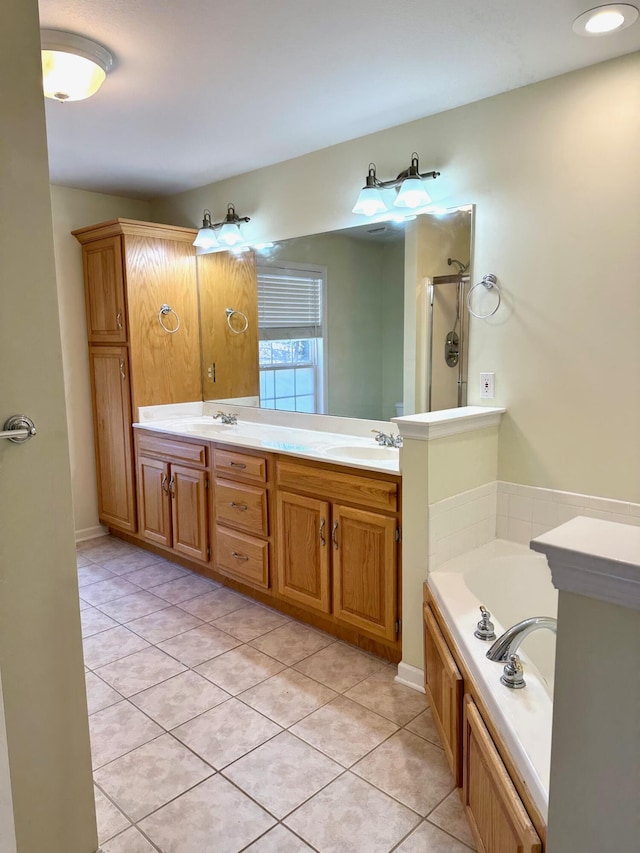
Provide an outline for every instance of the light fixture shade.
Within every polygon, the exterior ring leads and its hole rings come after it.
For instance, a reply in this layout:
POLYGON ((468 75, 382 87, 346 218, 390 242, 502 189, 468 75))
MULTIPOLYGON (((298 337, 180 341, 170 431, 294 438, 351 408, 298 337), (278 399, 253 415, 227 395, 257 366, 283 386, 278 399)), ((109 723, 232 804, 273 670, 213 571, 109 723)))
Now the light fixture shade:
POLYGON ((51 30, 41 30, 43 86, 45 96, 62 102, 82 100, 91 96, 100 88, 113 64, 113 57, 106 48, 88 39, 69 33, 51 30))
POLYGON ((593 8, 579 15, 573 22, 573 31, 579 35, 587 37, 596 37, 605 36, 631 26, 639 18, 639 11, 635 6, 625 3, 621 4, 607 4, 593 8))
POLYGON ((221 227, 218 234, 218 241, 223 244, 229 247, 235 246, 244 241, 244 237, 239 224, 232 222, 224 222, 221 227))
POLYGON ((398 193, 393 206, 412 209, 424 206, 430 204, 431 199, 425 188, 422 179, 417 176, 409 176, 403 180, 399 188, 398 193))
POLYGON ((388 211, 388 208, 383 198, 381 190, 377 187, 373 186, 366 186, 361 190, 355 205, 352 210, 353 213, 367 216, 371 216, 388 211))
POLYGON ((199 230, 195 240, 194 240, 193 245, 198 248, 206 249, 210 249, 218 247, 219 243, 217 239, 213 227, 204 227, 199 230))

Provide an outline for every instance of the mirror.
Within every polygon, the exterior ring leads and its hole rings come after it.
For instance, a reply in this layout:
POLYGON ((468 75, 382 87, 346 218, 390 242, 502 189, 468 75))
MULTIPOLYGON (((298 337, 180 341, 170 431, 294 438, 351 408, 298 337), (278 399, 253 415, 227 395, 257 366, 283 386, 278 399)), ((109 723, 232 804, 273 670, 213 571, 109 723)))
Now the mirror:
MULTIPOLYGON (((231 316, 228 344, 243 352, 244 373, 247 377, 247 360, 259 363, 259 389, 250 381, 243 383, 244 390, 231 393, 220 381, 220 362, 212 354, 211 299, 200 289, 204 399, 227 403, 250 404, 283 410, 386 421, 397 415, 429 410, 446 408, 466 403, 466 297, 471 248, 472 206, 437 214, 422 214, 409 220, 372 222, 346 229, 279 241, 238 256, 235 265, 257 277, 258 323, 252 315, 254 335, 237 333, 244 325, 243 316, 231 316)), ((229 252, 198 256, 200 286, 212 278, 214 265, 220 268, 229 252)), ((226 294, 215 297, 218 303, 232 301, 226 294)), ((237 294, 237 274, 228 281, 237 294)), ((218 293, 227 286, 218 274, 218 293)))

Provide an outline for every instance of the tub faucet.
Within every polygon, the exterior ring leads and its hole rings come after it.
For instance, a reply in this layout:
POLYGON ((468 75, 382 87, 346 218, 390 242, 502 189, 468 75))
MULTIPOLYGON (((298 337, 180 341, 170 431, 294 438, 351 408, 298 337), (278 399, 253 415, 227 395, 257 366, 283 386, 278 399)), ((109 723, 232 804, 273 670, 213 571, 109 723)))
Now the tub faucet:
POLYGON ((217 411, 219 412, 213 416, 213 419, 220 419, 222 424, 232 425, 233 424, 237 424, 237 415, 233 414, 225 413, 221 411, 217 411))
POLYGON ((498 662, 507 662, 516 653, 524 639, 534 631, 545 628, 557 633, 557 619, 550 617, 531 617, 515 624, 497 639, 486 653, 488 659, 498 662))
POLYGON ((379 445, 383 447, 398 448, 402 446, 403 440, 401 435, 387 434, 376 429, 372 429, 371 432, 376 433, 375 440, 379 445))

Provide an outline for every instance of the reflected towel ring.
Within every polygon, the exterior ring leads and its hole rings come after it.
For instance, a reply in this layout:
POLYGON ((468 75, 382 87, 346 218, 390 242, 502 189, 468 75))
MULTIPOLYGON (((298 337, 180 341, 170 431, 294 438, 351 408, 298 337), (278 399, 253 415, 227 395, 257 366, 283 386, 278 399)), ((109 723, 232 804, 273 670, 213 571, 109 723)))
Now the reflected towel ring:
POLYGON ((167 304, 162 304, 158 313, 158 320, 161 326, 167 333, 172 334, 176 333, 180 328, 180 319, 176 312, 167 304), (176 322, 175 329, 167 328, 163 321, 163 317, 169 314, 174 314, 176 322))
POLYGON ((226 308, 226 315, 227 323, 231 331, 235 334, 240 334, 246 332, 249 324, 247 316, 241 311, 236 310, 231 308, 226 308), (243 319, 244 323, 243 327, 239 329, 234 328, 232 324, 231 319, 235 315, 237 315, 243 319))
POLYGON ((501 303, 501 290, 497 283, 497 277, 492 273, 484 275, 482 280, 471 287, 467 296, 467 307, 470 314, 477 319, 485 319, 494 315, 497 311, 501 303), (487 291, 495 289, 497 296, 497 302, 494 308, 486 314, 476 314, 471 307, 471 296, 474 290, 482 285, 487 291))

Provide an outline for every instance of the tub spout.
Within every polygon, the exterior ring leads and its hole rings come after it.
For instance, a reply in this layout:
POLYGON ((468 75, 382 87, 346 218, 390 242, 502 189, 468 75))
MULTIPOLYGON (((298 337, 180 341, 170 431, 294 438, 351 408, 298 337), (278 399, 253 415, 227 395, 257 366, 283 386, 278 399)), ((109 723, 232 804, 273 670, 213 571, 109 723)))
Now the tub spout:
POLYGON ((545 628, 557 633, 557 619, 550 617, 531 617, 514 625, 498 638, 487 652, 486 657, 493 661, 500 662, 505 662, 509 660, 511 655, 515 655, 524 639, 534 631, 545 628))

